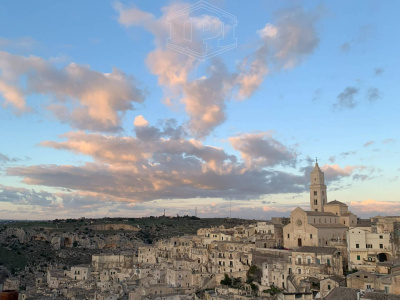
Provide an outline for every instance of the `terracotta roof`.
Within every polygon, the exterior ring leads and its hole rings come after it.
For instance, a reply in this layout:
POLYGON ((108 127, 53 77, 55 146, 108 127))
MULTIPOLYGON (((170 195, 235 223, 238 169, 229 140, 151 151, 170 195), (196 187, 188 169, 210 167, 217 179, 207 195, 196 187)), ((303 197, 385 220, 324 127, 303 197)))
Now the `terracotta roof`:
POLYGON ((335 200, 330 202, 329 202, 326 204, 324 205, 337 205, 348 206, 348 205, 342 202, 335 200))

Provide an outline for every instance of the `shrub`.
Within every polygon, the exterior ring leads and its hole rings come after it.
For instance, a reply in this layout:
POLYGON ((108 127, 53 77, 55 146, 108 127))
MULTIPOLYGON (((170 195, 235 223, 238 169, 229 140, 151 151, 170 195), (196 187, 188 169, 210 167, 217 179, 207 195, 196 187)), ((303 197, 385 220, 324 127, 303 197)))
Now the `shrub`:
POLYGON ((227 275, 229 274, 225 274, 224 276, 224 280, 223 278, 220 283, 223 285, 230 286, 232 286, 232 279, 227 275))

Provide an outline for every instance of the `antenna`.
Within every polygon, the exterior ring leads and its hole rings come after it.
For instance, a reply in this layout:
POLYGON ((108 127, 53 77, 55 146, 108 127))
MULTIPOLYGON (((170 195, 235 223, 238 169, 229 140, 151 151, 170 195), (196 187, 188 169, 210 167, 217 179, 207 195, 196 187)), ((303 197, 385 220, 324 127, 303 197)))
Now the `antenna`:
POLYGON ((165 207, 164 209, 164 218, 165 216, 165 207))
POLYGON ((195 207, 195 217, 197 217, 197 207, 195 207))

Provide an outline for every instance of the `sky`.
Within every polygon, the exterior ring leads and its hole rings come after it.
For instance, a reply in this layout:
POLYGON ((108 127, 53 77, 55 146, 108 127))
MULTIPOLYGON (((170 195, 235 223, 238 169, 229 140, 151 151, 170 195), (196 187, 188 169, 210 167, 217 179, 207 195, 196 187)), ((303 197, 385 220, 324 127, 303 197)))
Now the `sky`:
POLYGON ((287 216, 298 206, 308 210, 310 173, 317 158, 326 180, 328 201, 337 200, 348 204, 351 211, 363 218, 379 215, 400 215, 399 192, 399 100, 400 39, 398 34, 400 1, 251 1, 236 0, 184 1, 96 1, 28 1, 2 0, 0 8, 0 219, 27 219, 31 220, 84 217, 137 217, 167 215, 195 215, 202 217, 235 217, 253 219, 268 219, 274 216, 287 216))

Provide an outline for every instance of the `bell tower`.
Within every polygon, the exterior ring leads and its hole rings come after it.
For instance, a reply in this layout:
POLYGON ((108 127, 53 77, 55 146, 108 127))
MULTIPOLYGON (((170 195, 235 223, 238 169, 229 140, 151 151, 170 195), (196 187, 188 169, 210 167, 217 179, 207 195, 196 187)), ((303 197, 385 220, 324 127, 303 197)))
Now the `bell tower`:
POLYGON ((321 170, 318 165, 317 158, 316 161, 313 171, 311 173, 310 196, 310 207, 311 211, 323 212, 324 210, 324 206, 327 202, 327 199, 326 186, 324 182, 324 174, 321 170))

